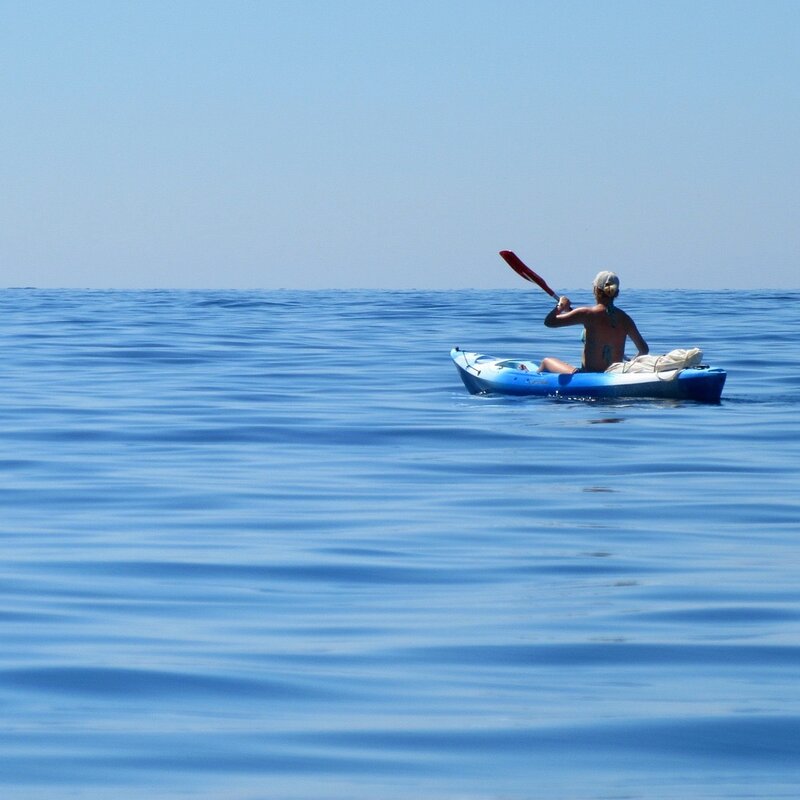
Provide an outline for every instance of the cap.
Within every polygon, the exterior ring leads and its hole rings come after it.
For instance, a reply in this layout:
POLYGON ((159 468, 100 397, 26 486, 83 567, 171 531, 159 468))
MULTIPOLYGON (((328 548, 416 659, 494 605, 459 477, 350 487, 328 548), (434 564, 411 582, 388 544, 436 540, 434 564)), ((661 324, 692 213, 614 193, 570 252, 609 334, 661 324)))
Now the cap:
POLYGON ((612 298, 618 294, 620 281, 618 277, 614 272, 608 271, 601 271, 596 276, 593 283, 593 288, 612 298))

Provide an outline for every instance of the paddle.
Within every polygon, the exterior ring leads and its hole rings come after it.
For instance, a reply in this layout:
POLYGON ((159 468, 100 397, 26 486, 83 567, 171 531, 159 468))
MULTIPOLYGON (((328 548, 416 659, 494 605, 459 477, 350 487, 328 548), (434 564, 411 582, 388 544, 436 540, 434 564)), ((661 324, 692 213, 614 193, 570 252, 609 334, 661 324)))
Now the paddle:
POLYGON ((555 299, 558 300, 558 296, 542 277, 525 265, 514 252, 507 250, 502 250, 499 254, 515 272, 525 279, 536 284, 555 299))

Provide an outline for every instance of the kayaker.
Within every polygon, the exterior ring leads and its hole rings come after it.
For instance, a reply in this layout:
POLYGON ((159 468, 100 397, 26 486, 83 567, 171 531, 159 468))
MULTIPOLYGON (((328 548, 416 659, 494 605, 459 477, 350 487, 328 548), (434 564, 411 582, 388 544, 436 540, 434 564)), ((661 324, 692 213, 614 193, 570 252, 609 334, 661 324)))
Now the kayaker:
POLYGON ((629 336, 638 351, 638 356, 649 353, 649 348, 630 316, 624 311, 615 306, 614 301, 619 292, 619 278, 614 272, 602 271, 594 279, 593 286, 596 305, 572 309, 569 297, 560 296, 557 304, 544 319, 544 325, 554 328, 580 324, 584 326, 584 345, 582 365, 579 369, 555 357, 544 357, 538 371, 556 373, 603 372, 613 363, 623 361, 626 340, 629 336))

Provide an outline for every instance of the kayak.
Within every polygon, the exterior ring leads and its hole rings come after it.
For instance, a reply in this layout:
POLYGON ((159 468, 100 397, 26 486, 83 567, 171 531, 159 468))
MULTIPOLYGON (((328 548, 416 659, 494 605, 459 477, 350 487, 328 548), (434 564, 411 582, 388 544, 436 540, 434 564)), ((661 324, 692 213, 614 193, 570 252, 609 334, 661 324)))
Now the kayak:
POLYGON ((464 384, 471 394, 491 394, 575 398, 652 398, 685 399, 709 403, 719 403, 726 378, 725 370, 701 365, 689 368, 655 372, 617 372, 558 374, 538 371, 538 364, 528 360, 498 358, 453 348, 451 357, 464 384))
POLYGON ((727 372, 721 369, 702 366, 656 372, 552 373, 538 371, 538 365, 533 361, 499 358, 453 348, 451 357, 464 384, 471 394, 494 394, 524 396, 579 398, 652 398, 685 399, 709 403, 719 403, 727 372))

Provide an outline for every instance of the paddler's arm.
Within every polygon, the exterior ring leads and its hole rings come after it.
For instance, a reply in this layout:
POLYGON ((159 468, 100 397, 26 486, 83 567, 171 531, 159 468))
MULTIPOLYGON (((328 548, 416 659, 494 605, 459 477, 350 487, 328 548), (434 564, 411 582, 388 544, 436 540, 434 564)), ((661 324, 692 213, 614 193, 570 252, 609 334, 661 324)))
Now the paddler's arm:
POLYGON ((647 355, 649 352, 649 346, 643 338, 633 320, 629 318, 630 326, 627 332, 631 340, 636 347, 638 351, 637 355, 647 355))
POLYGON ((552 328, 583 323, 589 310, 588 308, 582 308, 572 309, 569 298, 565 296, 561 296, 557 304, 548 314, 544 320, 544 325, 552 328))

